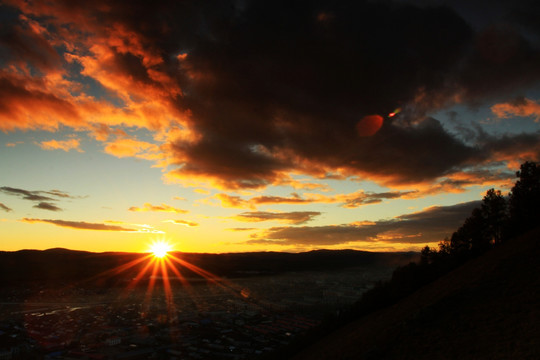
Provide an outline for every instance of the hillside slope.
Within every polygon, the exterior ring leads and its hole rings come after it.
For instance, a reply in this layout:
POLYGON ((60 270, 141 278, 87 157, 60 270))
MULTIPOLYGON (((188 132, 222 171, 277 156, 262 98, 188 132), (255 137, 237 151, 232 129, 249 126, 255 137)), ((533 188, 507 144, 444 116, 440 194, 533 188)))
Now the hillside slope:
POLYGON ((294 359, 511 359, 540 359, 540 244, 540 228, 526 235, 504 244, 477 258, 417 291, 410 296, 390 307, 369 315, 345 326, 298 354, 294 359))

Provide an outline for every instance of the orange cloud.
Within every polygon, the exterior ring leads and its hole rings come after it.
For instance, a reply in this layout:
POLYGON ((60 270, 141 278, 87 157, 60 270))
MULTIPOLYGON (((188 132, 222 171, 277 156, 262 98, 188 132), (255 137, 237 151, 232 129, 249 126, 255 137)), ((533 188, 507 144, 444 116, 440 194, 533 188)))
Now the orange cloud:
POLYGON ((77 128, 82 125, 82 121, 81 116, 75 104, 64 98, 50 89, 51 85, 46 77, 41 79, 28 77, 23 75, 10 74, 5 71, 0 71, 0 130, 7 131, 11 131, 17 129, 44 129, 48 130, 55 129, 61 124, 77 128))
POLYGON ((219 193, 209 198, 202 201, 208 204, 212 204, 210 199, 215 199, 219 200, 222 207, 231 208, 254 208, 253 204, 248 201, 243 199, 239 196, 234 196, 228 195, 224 193, 219 193))
POLYGON ((198 223, 184 220, 164 220, 163 222, 171 223, 179 225, 183 225, 189 227, 195 227, 199 225, 198 223))
POLYGON ((6 65, 0 73, 0 130, 8 131, 16 129, 42 129, 53 130, 63 125, 82 130, 95 130, 98 139, 105 142, 106 134, 95 127, 102 125, 119 125, 152 129, 163 129, 172 123, 182 123, 184 115, 175 103, 176 97, 181 95, 179 84, 169 73, 162 58, 162 52, 135 27, 131 29, 119 20, 104 21, 95 14, 103 11, 106 6, 90 9, 84 6, 67 6, 32 1, 28 2, 8 1, 23 13, 11 24, 5 24, 10 32, 3 43, 6 47, 6 65), (110 92, 107 98, 117 97, 110 102, 104 98, 98 99, 87 93, 88 85, 72 79, 70 71, 74 62, 82 67, 81 75, 91 78, 110 92), (59 48, 66 49, 62 54, 59 48))
POLYGON ((41 142, 39 145, 42 149, 49 150, 59 149, 63 150, 67 152, 73 149, 77 150, 78 152, 82 152, 84 151, 79 148, 80 144, 80 140, 78 139, 68 139, 70 140, 59 141, 55 140, 45 141, 41 142))
POLYGON ((205 189, 201 189, 197 188, 199 189, 194 189, 194 192, 205 195, 211 194, 209 193, 211 192, 205 189))
MULTIPOLYGON (((160 100, 153 100, 149 93, 144 102, 140 101, 132 101, 121 107, 102 100, 97 100, 83 93, 76 95, 70 92, 66 92, 65 88, 76 87, 77 84, 63 79, 54 74, 37 77, 2 70, 0 74, 0 130, 9 131, 20 129, 35 129, 56 130, 61 124, 78 130, 88 130, 92 131, 96 139, 103 141, 107 140, 108 132, 105 126, 116 126, 139 127, 154 129, 162 128, 174 121, 179 120, 184 116, 175 109, 174 104, 166 104, 160 100)), ((126 134, 120 129, 115 129, 115 134, 126 134)))
POLYGON ((176 208, 166 204, 157 205, 153 205, 149 203, 145 203, 142 207, 137 207, 133 206, 128 209, 129 211, 140 212, 161 212, 182 213, 180 214, 188 213, 188 211, 182 209, 176 208))
POLYGON ((527 117, 529 116, 534 117, 535 121, 540 121, 540 104, 536 101, 525 98, 520 98, 512 102, 502 103, 496 104, 491 107, 491 111, 499 118, 508 118, 514 116, 527 117))
POLYGON ((326 184, 322 184, 310 182, 306 182, 305 180, 299 181, 294 179, 290 177, 284 177, 284 178, 274 185, 279 186, 290 186, 294 188, 295 189, 302 189, 313 190, 318 189, 322 191, 328 191, 330 187, 326 184))
POLYGON ((429 188, 429 190, 423 191, 414 190, 377 193, 368 193, 360 191, 349 194, 342 194, 328 195, 312 193, 307 193, 302 196, 296 193, 292 193, 290 197, 276 196, 258 196, 248 199, 244 199, 239 196, 232 196, 222 193, 217 194, 210 198, 203 201, 208 204, 212 204, 211 199, 215 199, 219 200, 222 207, 235 208, 249 208, 253 209, 260 205, 287 204, 330 203, 341 203, 343 207, 350 208, 355 208, 364 205, 379 203, 386 199, 409 198, 417 198, 427 195, 426 191, 435 192, 434 188, 429 188))
POLYGON ((106 143, 105 152, 109 154, 120 158, 127 157, 135 157, 144 159, 149 160, 156 160, 161 158, 162 156, 160 153, 158 145, 146 142, 128 138, 119 138, 114 141, 106 143))
MULTIPOLYGON (((233 196, 223 193, 219 193, 202 201, 207 204, 214 205, 211 200, 216 199, 220 201, 220 206, 228 208, 254 209, 260 205, 287 204, 302 204, 318 202, 326 202, 320 199, 328 199, 330 198, 323 195, 316 199, 312 198, 303 198, 296 193, 292 193, 290 197, 274 196, 265 196, 267 195, 253 197, 249 199, 244 199, 239 196, 233 196)), ((335 201, 325 201, 328 202, 337 202, 335 201)))
POLYGON ((122 100, 124 109, 132 115, 131 125, 135 125, 155 130, 164 128, 184 116, 174 104, 174 99, 182 93, 177 83, 163 69, 163 60, 157 51, 152 50, 150 45, 144 44, 144 40, 141 34, 128 30, 119 23, 111 24, 106 33, 97 33, 94 37, 81 39, 86 46, 88 51, 85 55, 67 54, 66 59, 70 62, 76 62, 82 66, 82 74, 94 79, 122 100))
POLYGON ((290 197, 272 196, 260 196, 254 197, 249 200, 250 203, 258 205, 269 204, 297 204, 310 203, 314 201, 306 199, 300 197, 297 193, 292 193, 290 197))
POLYGON ((108 140, 109 136, 112 134, 119 136, 127 137, 127 134, 124 130, 120 129, 113 129, 107 125, 102 123, 100 123, 93 126, 92 132, 91 134, 96 140, 104 142, 108 140))
POLYGON ((234 168, 225 169, 227 166, 211 169, 206 168, 210 163, 201 164, 201 169, 198 165, 203 161, 193 158, 187 158, 183 155, 178 153, 168 154, 173 161, 172 165, 182 164, 185 166, 170 171, 165 174, 165 179, 169 182, 182 184, 183 186, 196 187, 203 186, 225 190, 258 189, 264 188, 273 184, 281 183, 281 180, 287 178, 287 174, 283 172, 273 172, 261 174, 250 175, 247 167, 243 169, 237 169, 243 172, 234 172, 234 168))

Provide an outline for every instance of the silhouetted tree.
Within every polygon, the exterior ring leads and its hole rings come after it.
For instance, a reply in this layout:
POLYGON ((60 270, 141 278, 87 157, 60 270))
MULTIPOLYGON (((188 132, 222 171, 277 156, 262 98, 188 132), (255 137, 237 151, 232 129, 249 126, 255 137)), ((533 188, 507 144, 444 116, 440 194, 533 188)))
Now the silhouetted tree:
POLYGON ((427 265, 430 263, 432 255, 432 252, 429 246, 426 245, 421 251, 420 264, 421 265, 427 265))
POLYGON ((489 240, 484 232, 485 220, 481 209, 475 207, 470 217, 467 218, 462 226, 455 232, 453 234, 450 242, 451 252, 457 256, 466 256, 470 253, 477 254, 486 250, 489 246, 489 240))
POLYGON ((509 211, 512 235, 516 235, 524 232, 540 224, 540 166, 533 162, 525 162, 516 174, 519 179, 511 190, 509 202, 509 211))
POLYGON ((439 242, 438 247, 439 247, 439 251, 438 251, 442 256, 446 256, 450 254, 451 252, 451 243, 450 239, 446 238, 443 241, 439 242))
POLYGON ((450 256, 451 252, 450 240, 446 237, 444 240, 438 243, 438 249, 433 249, 426 245, 420 252, 420 265, 426 266, 435 263, 439 262, 449 256, 450 256))
POLYGON ((507 203, 500 190, 493 189, 488 190, 482 201, 481 208, 482 215, 484 219, 484 236, 489 243, 494 244, 502 242, 504 230, 507 225, 508 218, 507 203))
POLYGON ((480 208, 473 209, 472 215, 467 218, 462 226, 452 235, 449 245, 440 246, 440 252, 450 253, 459 257, 467 257, 470 255, 477 255, 484 252, 492 245, 502 241, 504 233, 508 220, 507 203, 500 190, 489 189, 483 199, 480 208))

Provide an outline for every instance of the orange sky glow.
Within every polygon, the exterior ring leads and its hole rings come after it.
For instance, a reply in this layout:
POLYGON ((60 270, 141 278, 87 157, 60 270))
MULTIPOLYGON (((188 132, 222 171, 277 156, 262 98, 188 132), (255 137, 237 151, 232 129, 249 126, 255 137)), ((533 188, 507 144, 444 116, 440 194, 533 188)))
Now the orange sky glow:
POLYGON ((5 0, 0 7, 0 250, 63 248, 101 252, 106 251, 148 252, 151 246, 163 263, 180 260, 164 255, 168 251, 202 252, 303 251, 326 248, 378 251, 418 250, 426 245, 434 246, 458 228, 489 188, 509 192, 522 161, 540 161, 540 52, 538 27, 519 12, 480 9, 475 4, 427 8, 418 2, 337 4, 307 3, 301 8, 286 3, 242 2, 188 2, 138 3, 97 0, 91 3, 36 0, 5 0))

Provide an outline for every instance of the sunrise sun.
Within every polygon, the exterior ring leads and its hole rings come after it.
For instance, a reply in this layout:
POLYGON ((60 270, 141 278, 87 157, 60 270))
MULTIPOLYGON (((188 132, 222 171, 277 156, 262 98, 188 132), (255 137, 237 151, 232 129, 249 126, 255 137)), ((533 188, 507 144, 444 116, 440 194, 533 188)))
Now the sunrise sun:
POLYGON ((172 250, 171 246, 168 242, 161 240, 160 241, 156 241, 152 243, 149 250, 152 254, 155 257, 159 258, 163 258, 167 256, 168 252, 172 250))

